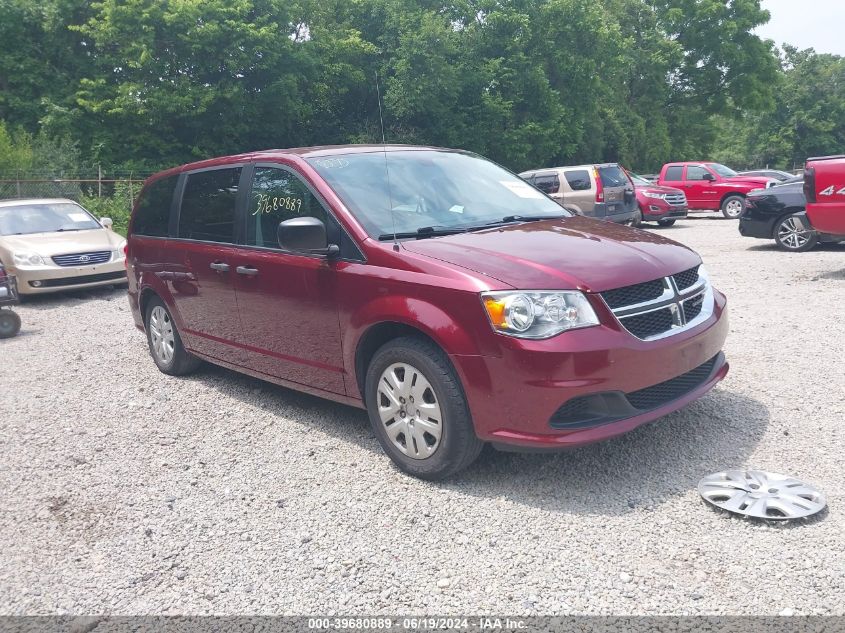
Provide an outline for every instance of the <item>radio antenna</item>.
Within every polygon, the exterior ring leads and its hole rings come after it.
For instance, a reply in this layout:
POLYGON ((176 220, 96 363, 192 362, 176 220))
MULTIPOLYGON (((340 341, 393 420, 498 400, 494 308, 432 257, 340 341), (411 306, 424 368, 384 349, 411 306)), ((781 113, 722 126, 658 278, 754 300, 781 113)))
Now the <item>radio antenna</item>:
POLYGON ((381 133, 382 137, 382 146, 383 150, 386 180, 389 208, 391 219, 394 245, 393 243, 393 247, 395 251, 399 251, 399 246, 396 234, 396 227, 393 209, 392 195, 389 172, 388 160, 386 146, 385 128, 384 124, 378 72, 376 71, 375 76, 381 133))

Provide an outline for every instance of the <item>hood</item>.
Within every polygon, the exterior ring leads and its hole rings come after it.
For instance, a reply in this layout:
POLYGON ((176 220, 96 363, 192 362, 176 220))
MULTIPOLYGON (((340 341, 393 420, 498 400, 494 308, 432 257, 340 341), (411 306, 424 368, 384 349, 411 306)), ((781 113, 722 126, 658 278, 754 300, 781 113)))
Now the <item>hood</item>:
POLYGON ((124 239, 109 229, 100 228, 91 230, 0 236, 0 244, 11 252, 24 252, 35 253, 44 257, 49 257, 57 255, 95 251, 115 250, 124 239))
POLYGON ((752 176, 737 176, 733 177, 728 177, 723 179, 723 182, 732 184, 745 186, 745 185, 758 187, 761 188, 765 188, 767 184, 775 179, 766 177, 752 176))
POLYGON ((517 224, 449 236, 402 242, 407 250, 472 270, 519 289, 575 289, 597 292, 643 282, 677 273, 700 264, 701 258, 687 247, 659 235, 607 222, 577 216, 563 219, 517 224))
POLYGON ((664 186, 653 184, 646 185, 635 185, 636 191, 645 191, 657 193, 668 194, 678 194, 685 193, 681 190, 673 187, 664 186))

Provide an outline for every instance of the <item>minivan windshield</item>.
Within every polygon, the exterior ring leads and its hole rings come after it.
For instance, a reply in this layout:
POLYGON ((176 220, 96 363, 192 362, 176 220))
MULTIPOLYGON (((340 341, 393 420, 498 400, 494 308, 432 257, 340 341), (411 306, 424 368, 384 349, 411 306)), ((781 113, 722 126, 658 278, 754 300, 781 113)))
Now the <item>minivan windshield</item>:
POLYGON ((715 163, 710 163, 708 166, 719 175, 723 177, 733 177, 739 175, 735 171, 721 164, 715 163))
POLYGON ((7 206, 0 206, 0 235, 12 235, 51 232, 76 231, 102 228, 100 224, 84 209, 78 205, 69 203, 38 203, 7 206))
POLYGON ((369 233, 375 237, 402 233, 429 232, 455 232, 501 222, 553 218, 571 215, 551 199, 515 175, 489 161, 470 154, 440 150, 396 150, 359 153, 312 158, 307 160, 332 188, 369 233))

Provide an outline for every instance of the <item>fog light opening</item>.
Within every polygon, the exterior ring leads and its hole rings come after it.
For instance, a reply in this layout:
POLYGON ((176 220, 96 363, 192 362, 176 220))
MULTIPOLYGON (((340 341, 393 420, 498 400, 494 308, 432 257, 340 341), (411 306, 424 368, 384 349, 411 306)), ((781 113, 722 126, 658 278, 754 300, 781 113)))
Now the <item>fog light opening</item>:
POLYGON ((41 281, 37 280, 33 281, 31 281, 30 284, 34 287, 41 287, 42 283, 41 281))

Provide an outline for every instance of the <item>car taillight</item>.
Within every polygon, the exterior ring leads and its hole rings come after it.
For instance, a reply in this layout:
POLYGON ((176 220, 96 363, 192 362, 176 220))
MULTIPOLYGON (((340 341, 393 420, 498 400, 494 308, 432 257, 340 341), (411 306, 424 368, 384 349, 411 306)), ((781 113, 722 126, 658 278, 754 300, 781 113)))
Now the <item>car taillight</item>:
POLYGON ((603 185, 598 169, 594 167, 594 176, 596 184, 596 202, 604 202, 604 198, 603 185))
POLYGON ((803 187, 805 198, 808 203, 815 203, 816 201, 815 168, 806 168, 804 172, 804 182, 803 187))
POLYGON ((128 242, 123 248, 125 269, 126 268, 128 271, 128 242))

